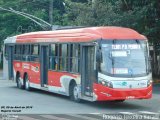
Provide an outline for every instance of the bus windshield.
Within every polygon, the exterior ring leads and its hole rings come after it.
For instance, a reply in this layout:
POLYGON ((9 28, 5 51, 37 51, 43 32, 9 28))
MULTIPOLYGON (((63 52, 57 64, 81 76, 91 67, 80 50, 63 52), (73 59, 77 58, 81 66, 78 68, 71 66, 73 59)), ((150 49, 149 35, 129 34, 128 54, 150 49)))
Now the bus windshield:
POLYGON ((145 40, 109 40, 107 41, 103 41, 101 45, 102 54, 102 58, 100 66, 100 70, 103 74, 107 74, 111 76, 114 76, 121 77, 119 76, 126 77, 141 76, 145 75, 149 73, 149 62, 148 57, 149 59, 148 52, 147 41, 145 40))

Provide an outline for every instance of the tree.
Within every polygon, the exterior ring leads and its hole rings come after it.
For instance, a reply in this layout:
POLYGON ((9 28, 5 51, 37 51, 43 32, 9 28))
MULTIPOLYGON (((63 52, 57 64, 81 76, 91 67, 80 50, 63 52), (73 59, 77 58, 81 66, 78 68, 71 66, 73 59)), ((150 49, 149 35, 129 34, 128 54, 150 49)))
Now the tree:
MULTIPOLYGON (((43 29, 32 21, 31 21, 28 19, 18 15, 6 11, 0 10, 0 39, 2 43, 3 41, 6 37, 15 35, 26 32, 43 30, 43 29)), ((0 7, 8 8, 9 9, 11 8, 15 10, 21 11, 25 13, 28 13, 49 22, 49 2, 50 0, 11 0, 0 0, 0 7)), ((52 19, 53 24, 63 24, 63 16, 65 9, 63 4, 64 0, 53 0, 53 11, 52 15, 53 17, 53 21, 52 19)))
MULTIPOLYGON (((49 22, 49 13, 50 9, 48 8, 53 8, 53 12, 50 15, 52 18, 51 22, 55 25, 65 25, 72 26, 70 25, 87 26, 118 26, 129 27, 134 29, 147 36, 151 40, 155 42, 159 42, 160 38, 159 33, 160 35, 160 4, 158 0, 151 0, 153 1, 147 0, 53 0, 53 4, 51 5, 49 0, 11 0, 0 0, 0 6, 7 8, 13 8, 13 9, 34 15, 44 20, 49 22)), ((2 40, 9 36, 18 34, 22 31, 23 32, 29 28, 32 28, 32 31, 43 30, 39 26, 27 19, 23 17, 10 13, 0 10, 0 39, 2 40)))
POLYGON ((147 0, 94 0, 94 6, 92 0, 87 0, 89 1, 84 3, 76 2, 76 3, 69 0, 67 0, 68 6, 67 13, 70 23, 74 25, 87 26, 105 26, 103 25, 109 26, 107 25, 116 26, 120 26, 132 28, 147 36, 151 42, 159 42, 160 40, 160 35, 159 37, 160 31, 160 4, 158 0, 151 0, 153 1, 147 0))

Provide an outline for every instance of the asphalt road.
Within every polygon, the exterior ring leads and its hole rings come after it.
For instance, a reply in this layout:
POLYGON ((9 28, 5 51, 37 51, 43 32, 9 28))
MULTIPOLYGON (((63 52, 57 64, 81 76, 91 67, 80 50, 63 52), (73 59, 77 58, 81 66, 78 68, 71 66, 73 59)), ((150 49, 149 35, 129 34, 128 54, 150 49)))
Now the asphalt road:
MULTIPOLYGON (((9 110, 13 110, 12 112, 8 111, 9 114, 57 114, 57 115, 53 117, 58 117, 59 114, 65 114, 65 118, 66 118, 66 114, 70 115, 74 118, 73 114, 77 116, 77 115, 82 114, 90 114, 98 116, 98 114, 112 114, 116 113, 123 114, 138 114, 142 113, 147 114, 160 114, 160 84, 158 84, 154 85, 153 94, 153 95, 152 99, 146 100, 128 100, 122 103, 106 102, 93 102, 83 101, 82 103, 78 103, 71 101, 68 97, 56 94, 43 91, 39 90, 33 90, 29 92, 29 91, 22 90, 17 88, 15 83, 11 81, 4 80, 0 80, 0 104, 1 110, 0 114, 8 113, 5 111, 9 110)), ((52 116, 47 116, 48 119, 52 116)), ((42 115, 40 115, 40 117, 45 117, 42 115)))

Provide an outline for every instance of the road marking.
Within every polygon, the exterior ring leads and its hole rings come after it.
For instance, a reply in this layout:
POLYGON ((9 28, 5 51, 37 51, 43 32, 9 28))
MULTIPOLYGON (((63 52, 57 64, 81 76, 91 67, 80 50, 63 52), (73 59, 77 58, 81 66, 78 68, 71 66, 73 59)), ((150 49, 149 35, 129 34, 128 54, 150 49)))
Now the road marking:
POLYGON ((103 114, 104 113, 89 113, 95 115, 103 114))
POLYGON ((54 119, 59 120, 71 120, 69 119, 57 117, 53 115, 39 115, 42 117, 50 119, 52 119, 56 120, 54 119))
POLYGON ((94 118, 82 115, 79 115, 75 114, 77 115, 68 114, 71 116, 84 119, 91 120, 100 120, 95 118, 94 118))
POLYGON ((140 113, 147 114, 160 114, 158 113, 146 111, 139 111, 140 113))
POLYGON ((18 119, 27 120, 38 120, 40 119, 31 118, 33 117, 23 116, 18 116, 18 119))
POLYGON ((125 114, 132 115, 136 113, 126 112, 120 112, 118 113, 125 114))
POLYGON ((100 117, 104 117, 102 116, 106 114, 102 113, 90 113, 91 115, 95 115, 100 117))

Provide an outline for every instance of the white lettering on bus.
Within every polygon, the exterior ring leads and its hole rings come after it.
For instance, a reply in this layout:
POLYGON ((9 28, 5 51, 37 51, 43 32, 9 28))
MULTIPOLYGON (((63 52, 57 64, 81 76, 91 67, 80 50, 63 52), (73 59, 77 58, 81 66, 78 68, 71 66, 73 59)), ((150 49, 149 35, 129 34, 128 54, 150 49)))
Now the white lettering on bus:
POLYGON ((140 45, 134 44, 127 44, 129 45, 125 44, 118 44, 116 45, 112 45, 112 49, 117 49, 115 50, 120 49, 140 49, 141 48, 140 45))
POLYGON ((35 72, 39 72, 39 67, 37 67, 31 66, 31 70, 35 72))

